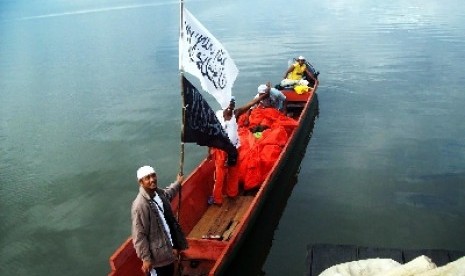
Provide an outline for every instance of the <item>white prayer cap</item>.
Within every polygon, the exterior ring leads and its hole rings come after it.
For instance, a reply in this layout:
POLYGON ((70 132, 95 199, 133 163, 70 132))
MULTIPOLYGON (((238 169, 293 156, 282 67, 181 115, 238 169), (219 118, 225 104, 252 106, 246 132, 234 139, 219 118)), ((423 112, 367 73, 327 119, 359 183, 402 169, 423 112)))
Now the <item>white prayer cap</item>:
POLYGON ((231 100, 229 101, 234 102, 235 102, 235 96, 231 96, 231 100))
POLYGON ((300 56, 299 55, 298 60, 305 60, 305 57, 304 56, 300 56))
POLYGON ((146 176, 151 174, 156 173, 154 168, 150 166, 141 166, 137 171, 137 179, 139 180, 146 176))
POLYGON ((267 88, 269 88, 264 84, 260 84, 262 85, 258 86, 257 90, 259 94, 260 93, 261 95, 261 93, 265 93, 267 88))

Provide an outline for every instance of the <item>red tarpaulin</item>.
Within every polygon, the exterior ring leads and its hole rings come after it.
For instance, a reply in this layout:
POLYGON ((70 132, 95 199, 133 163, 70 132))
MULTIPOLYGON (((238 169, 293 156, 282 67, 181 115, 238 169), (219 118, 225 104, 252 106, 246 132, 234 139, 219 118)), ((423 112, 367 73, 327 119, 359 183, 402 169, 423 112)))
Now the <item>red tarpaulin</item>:
POLYGON ((240 180, 244 185, 245 190, 253 189, 260 186, 278 158, 291 133, 297 125, 297 121, 286 116, 274 108, 254 108, 249 117, 249 125, 245 126, 244 123, 245 116, 239 117, 239 133, 241 144, 239 151, 239 157, 238 164, 240 172, 240 180))

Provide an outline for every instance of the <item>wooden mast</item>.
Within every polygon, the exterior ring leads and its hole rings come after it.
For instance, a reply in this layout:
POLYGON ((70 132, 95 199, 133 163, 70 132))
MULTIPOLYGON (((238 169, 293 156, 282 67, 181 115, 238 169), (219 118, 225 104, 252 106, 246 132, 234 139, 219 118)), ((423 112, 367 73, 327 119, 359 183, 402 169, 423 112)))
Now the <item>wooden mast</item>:
MULTIPOLYGON (((180 76, 181 98, 182 103, 181 114, 182 118, 181 119, 180 154, 179 175, 183 175, 184 157, 184 151, 185 145, 184 140, 185 118, 185 110, 186 110, 184 97, 185 91, 184 80, 183 82, 184 76, 184 69, 183 65, 182 60, 183 51, 179 51, 179 55, 180 76)), ((184 36, 183 25, 183 11, 184 1, 180 0, 180 22, 179 29, 180 40, 181 42, 184 36)), ((182 185, 179 189, 177 217, 179 221, 179 215, 181 207, 181 195, 182 185)), ((181 45, 177 46, 181 48, 181 45)))
MULTIPOLYGON (((181 140, 180 159, 180 163, 179 174, 183 176, 184 154, 184 136, 185 114, 185 109, 184 92, 185 94, 184 88, 184 84, 183 80, 184 76, 184 70, 182 62, 182 56, 179 57, 180 61, 180 79, 181 91, 182 109, 182 113, 181 134, 181 140)), ((184 34, 184 32, 182 28, 183 24, 183 11, 184 1, 180 0, 180 38, 182 41, 184 34)), ((183 51, 179 51, 179 55, 183 55, 183 51)))

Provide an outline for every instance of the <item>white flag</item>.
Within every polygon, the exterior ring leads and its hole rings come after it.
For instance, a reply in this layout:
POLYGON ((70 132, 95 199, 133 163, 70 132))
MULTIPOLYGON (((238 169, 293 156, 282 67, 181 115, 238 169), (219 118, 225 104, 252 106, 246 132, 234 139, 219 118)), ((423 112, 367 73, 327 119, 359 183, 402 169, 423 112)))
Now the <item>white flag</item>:
POLYGON ((179 43, 179 66, 181 70, 199 78, 202 88, 212 95, 218 102, 222 108, 226 108, 229 104, 232 94, 231 90, 234 82, 238 74, 238 70, 234 62, 220 42, 186 9, 183 10, 182 33, 179 43))

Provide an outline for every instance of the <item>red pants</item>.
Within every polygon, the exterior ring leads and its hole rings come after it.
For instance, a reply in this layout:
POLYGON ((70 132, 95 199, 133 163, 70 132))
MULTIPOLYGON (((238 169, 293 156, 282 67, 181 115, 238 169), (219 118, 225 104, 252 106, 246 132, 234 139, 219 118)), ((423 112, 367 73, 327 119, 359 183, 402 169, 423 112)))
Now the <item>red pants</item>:
POLYGON ((224 165, 226 161, 227 157, 226 152, 218 149, 213 149, 212 156, 215 162, 215 182, 213 190, 213 196, 214 202, 218 204, 222 204, 223 200, 223 189, 225 189, 225 194, 230 197, 234 197, 238 195, 239 177, 239 168, 238 164, 229 167, 224 165), (226 181, 226 187, 223 186, 226 181))

